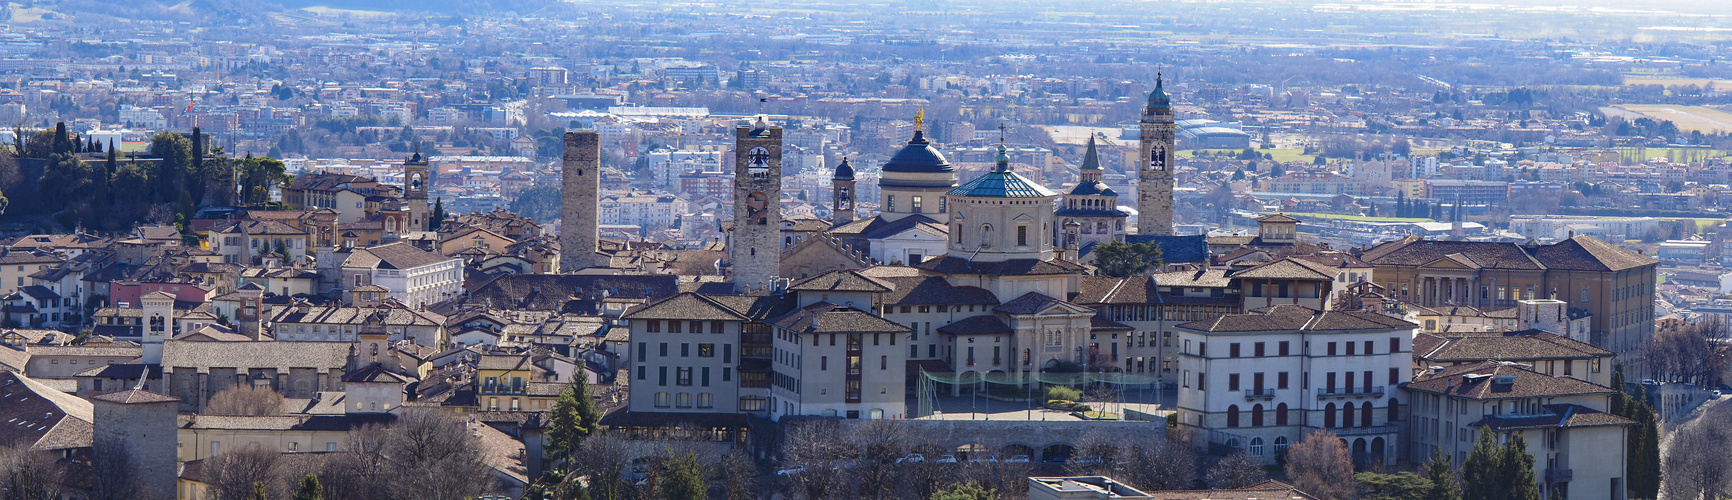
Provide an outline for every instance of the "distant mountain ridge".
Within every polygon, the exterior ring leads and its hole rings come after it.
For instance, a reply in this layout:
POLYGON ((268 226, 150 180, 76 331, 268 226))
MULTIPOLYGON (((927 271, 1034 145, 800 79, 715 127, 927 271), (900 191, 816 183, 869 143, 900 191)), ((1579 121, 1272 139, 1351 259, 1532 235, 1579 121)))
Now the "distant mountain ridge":
POLYGON ((277 0, 272 2, 289 9, 298 9, 320 7, 335 9, 390 12, 474 13, 506 12, 529 13, 543 8, 549 5, 562 3, 558 0, 277 0))

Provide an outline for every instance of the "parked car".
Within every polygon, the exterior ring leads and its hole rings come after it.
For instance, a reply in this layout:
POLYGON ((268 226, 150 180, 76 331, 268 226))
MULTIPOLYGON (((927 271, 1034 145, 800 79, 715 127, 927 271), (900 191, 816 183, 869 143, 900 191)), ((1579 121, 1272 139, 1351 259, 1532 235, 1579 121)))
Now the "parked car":
POLYGON ((1030 463, 1030 457, 1027 455, 1015 455, 1003 461, 1006 463, 1030 463))
POLYGON ((805 471, 804 465, 797 465, 790 468, 782 469, 777 471, 777 475, 782 476, 797 474, 805 471))
POLYGON ((970 463, 999 463, 999 461, 995 455, 987 455, 983 456, 979 455, 973 455, 969 460, 970 463))
POLYGON ((934 461, 940 463, 958 463, 957 459, 954 455, 950 455, 946 454, 948 455, 943 455, 934 461))
POLYGON ((897 459, 895 463, 921 463, 925 461, 924 457, 920 454, 910 454, 908 455, 897 459))
POLYGON ((1718 390, 1714 390, 1710 392, 1711 399, 1712 398, 1717 399, 1722 396, 1722 391, 1718 390))

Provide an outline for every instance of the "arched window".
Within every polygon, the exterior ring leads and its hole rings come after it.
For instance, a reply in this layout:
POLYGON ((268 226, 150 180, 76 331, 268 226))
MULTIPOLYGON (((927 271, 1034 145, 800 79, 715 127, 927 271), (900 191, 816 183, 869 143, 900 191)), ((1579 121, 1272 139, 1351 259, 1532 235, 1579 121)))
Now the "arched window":
POLYGON ((1251 410, 1251 427, 1260 427, 1264 425, 1264 407, 1260 404, 1255 404, 1251 410))
POLYGON ((1280 455, 1284 454, 1287 450, 1289 446, 1288 440, 1284 437, 1277 437, 1274 441, 1274 448, 1273 450, 1275 454, 1280 455))
POLYGON ((1361 427, 1371 427, 1373 424, 1373 419, 1374 415, 1373 406, 1371 402, 1368 401, 1361 404, 1361 427))
POLYGON ((1344 428, 1349 428, 1353 427, 1355 408, 1353 404, 1349 402, 1342 405, 1341 426, 1344 428))
POLYGON ((1400 411, 1399 413, 1400 403, 1398 400, 1391 398, 1388 403, 1386 420, 1391 424, 1400 420, 1400 411))
POLYGON ((1288 425, 1288 406, 1284 403, 1280 403, 1276 408, 1275 425, 1280 426, 1288 425))
POLYGON ((1233 449, 1239 449, 1241 444, 1237 438, 1229 438, 1225 444, 1228 448, 1233 449))
POLYGON ((1264 442, 1262 438, 1258 437, 1253 437, 1250 441, 1249 454, 1254 457, 1262 457, 1264 452, 1264 442))
POLYGON ((1239 408, 1235 405, 1230 405, 1227 410, 1227 427, 1234 428, 1239 426, 1239 408))
POLYGON ((1335 414, 1336 408, 1334 403, 1328 403, 1324 409, 1324 420, 1323 427, 1326 428, 1335 428, 1335 414))

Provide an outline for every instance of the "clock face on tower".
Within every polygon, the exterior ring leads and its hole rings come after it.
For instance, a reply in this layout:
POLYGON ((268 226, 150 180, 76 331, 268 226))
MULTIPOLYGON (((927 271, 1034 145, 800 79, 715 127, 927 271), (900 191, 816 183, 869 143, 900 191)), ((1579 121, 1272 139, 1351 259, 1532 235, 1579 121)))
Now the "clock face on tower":
POLYGON ((762 147, 754 147, 747 155, 748 163, 748 171, 752 177, 766 177, 768 173, 769 167, 768 160, 770 159, 770 155, 767 149, 762 147))
POLYGON ((1165 160, 1165 151, 1162 146, 1156 145, 1151 149, 1149 169, 1156 171, 1163 171, 1167 170, 1165 160))

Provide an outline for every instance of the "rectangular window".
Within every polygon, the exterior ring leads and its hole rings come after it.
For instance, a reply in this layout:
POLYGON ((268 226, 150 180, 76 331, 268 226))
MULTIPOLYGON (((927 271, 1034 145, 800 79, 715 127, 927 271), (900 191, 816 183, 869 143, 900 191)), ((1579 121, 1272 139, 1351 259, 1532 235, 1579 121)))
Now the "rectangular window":
POLYGON ((668 367, 664 366, 662 367, 658 367, 659 374, 658 375, 658 386, 666 386, 668 382, 668 367))
POLYGON ((645 328, 646 332, 656 333, 660 332, 660 320, 648 320, 645 324, 645 328))
POLYGON ((1389 368, 1389 385, 1398 385, 1400 376, 1400 368, 1389 368))
POLYGON ((659 344, 659 357, 668 357, 668 343, 663 342, 659 344))
POLYGON ((683 357, 690 357, 690 343, 681 343, 680 356, 683 357))
POLYGON ((1397 353, 1401 351, 1400 343, 1400 339, 1397 337, 1389 338, 1389 351, 1392 353, 1397 353))
POLYGON ((1325 388, 1327 393, 1332 393, 1335 391, 1337 379, 1337 373, 1333 372, 1326 373, 1326 383, 1325 388))
POLYGON ((1344 376, 1344 388, 1346 392, 1350 393, 1354 392, 1356 378, 1353 372, 1347 371, 1349 372, 1343 372, 1344 376))
POLYGON ((1279 372, 1277 378, 1277 389, 1287 389, 1289 386, 1289 372, 1279 372))
POLYGON ((714 344, 706 343, 698 344, 698 356, 706 358, 715 356, 715 348, 714 344))
POLYGON ((710 387, 710 367, 702 367, 700 374, 700 382, 701 386, 706 387, 710 387))
POLYGON ((1353 342, 1344 342, 1346 350, 1346 355, 1351 356, 1356 355, 1356 344, 1353 342))
POLYGON ((1239 358, 1241 354, 1241 343, 1230 343, 1229 348, 1229 358, 1239 358))
POLYGON ((704 325, 702 321, 690 321, 690 332, 695 334, 700 333, 704 333, 703 329, 704 325))
POLYGON ((1235 391, 1239 390, 1239 385, 1240 375, 1236 373, 1228 375, 1228 391, 1235 391))
POLYGON ((1281 341, 1278 345, 1279 356, 1290 356, 1290 345, 1289 341, 1281 341))
POLYGON ((1266 354, 1265 348, 1266 346, 1264 342, 1255 342, 1254 345, 1254 353, 1253 353, 1255 357, 1264 357, 1266 354))
POLYGON ((647 358, 647 342, 639 342, 638 345, 637 356, 640 361, 647 358))
POLYGON ((721 370, 721 378, 722 382, 727 382, 731 381, 731 367, 723 367, 721 370))
POLYGON ((646 380, 646 373, 647 367, 641 365, 637 367, 637 380, 646 380))
POLYGON ((667 325, 668 329, 667 328, 668 333, 682 333, 681 322, 674 320, 670 320, 667 325))
POLYGON ((676 383, 680 386, 688 386, 692 385, 692 367, 679 367, 677 370, 677 378, 676 383))
POLYGON ((1332 356, 1337 354, 1337 342, 1327 342, 1327 355, 1332 356))
POLYGON ((1571 376, 1572 374, 1573 360, 1564 360, 1564 376, 1571 376))
POLYGON ((1199 372, 1197 377, 1198 383, 1198 387, 1197 387, 1199 391, 1206 391, 1206 387, 1204 385, 1204 372, 1199 372))
POLYGON ((923 197, 919 196, 911 196, 911 211, 915 213, 921 213, 923 204, 923 197))
POLYGON ((723 363, 731 363, 732 353, 732 344, 723 344, 723 363))
POLYGON ((827 370, 827 356, 820 356, 820 370, 827 370))
POLYGON ((1023 226, 1019 225, 1017 228, 1017 246, 1027 246, 1027 226, 1023 226))
POLYGON ((881 356, 881 364, 880 369, 882 370, 886 370, 888 369, 887 364, 887 356, 881 356))
POLYGON ((1364 354, 1370 355, 1374 354, 1374 345, 1373 341, 1368 340, 1363 342, 1364 346, 1364 354))
POLYGON ((1206 357, 1206 342, 1199 342, 1199 346, 1198 351, 1199 356, 1202 356, 1206 357))
POLYGON ((712 393, 699 393, 697 397, 697 408, 711 408, 713 405, 713 398, 712 393))

